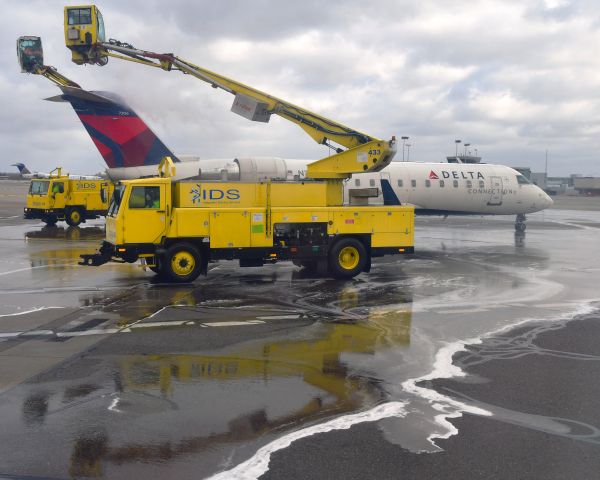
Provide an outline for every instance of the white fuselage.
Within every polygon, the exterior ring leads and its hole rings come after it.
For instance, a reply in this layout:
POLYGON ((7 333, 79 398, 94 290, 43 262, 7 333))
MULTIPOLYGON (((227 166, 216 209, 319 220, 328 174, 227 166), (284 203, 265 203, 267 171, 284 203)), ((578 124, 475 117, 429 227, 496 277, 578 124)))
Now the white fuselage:
MULTIPOLYGON (((380 187, 382 181, 387 180, 401 204, 414 205, 418 214, 498 214, 507 215, 532 213, 550 207, 553 202, 545 192, 535 185, 525 182, 524 178, 515 170, 507 166, 487 164, 466 164, 394 162, 381 172, 355 176, 347 182, 346 194, 350 188, 380 187)), ((383 203, 383 195, 380 196, 369 203, 383 203)))
MULTIPOLYGON (((418 214, 453 214, 510 215, 532 213, 549 207, 553 203, 549 196, 538 187, 525 181, 519 172, 507 166, 488 164, 424 163, 414 162, 393 162, 380 172, 354 175, 345 181, 344 202, 349 203, 349 189, 377 188, 379 195, 368 199, 371 205, 398 202, 403 205, 413 205, 418 214), (385 181, 391 187, 386 190, 385 181)), ((202 180, 244 180, 255 181, 271 178, 300 179, 305 177, 308 160, 286 160, 274 157, 245 159, 209 159, 203 160, 193 157, 178 157, 184 160, 176 164, 176 179, 195 178, 202 180)), ((111 169, 107 171, 112 180, 129 179, 156 175, 156 165, 111 169)))

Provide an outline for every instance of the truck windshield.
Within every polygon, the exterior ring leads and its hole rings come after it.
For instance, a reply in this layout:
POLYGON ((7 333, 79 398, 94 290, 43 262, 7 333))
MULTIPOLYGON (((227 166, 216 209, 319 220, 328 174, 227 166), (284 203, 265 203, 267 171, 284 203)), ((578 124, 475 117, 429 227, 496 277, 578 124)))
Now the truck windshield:
POLYGON ((48 191, 49 186, 49 182, 47 181, 32 181, 30 185, 29 193, 32 194, 46 195, 48 191))
POLYGON ((121 202, 123 193, 125 186, 123 185, 116 186, 111 199, 108 210, 108 216, 115 216, 118 212, 121 202))

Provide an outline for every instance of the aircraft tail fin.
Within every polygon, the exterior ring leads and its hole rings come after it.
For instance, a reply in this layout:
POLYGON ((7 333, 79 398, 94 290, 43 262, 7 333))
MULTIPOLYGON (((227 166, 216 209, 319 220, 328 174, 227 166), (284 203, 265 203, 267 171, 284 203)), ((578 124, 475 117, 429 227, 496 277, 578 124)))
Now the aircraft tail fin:
POLYGON ((45 100, 60 102, 69 102, 72 106, 109 168, 130 167, 137 167, 147 165, 158 165, 164 156, 170 156, 175 162, 179 161, 169 148, 164 144, 135 112, 125 102, 122 98, 110 92, 96 92, 74 87, 61 86, 62 94, 45 100))
POLYGON ((31 174, 31 173, 24 163, 16 163, 11 165, 12 166, 16 166, 21 174, 31 174))
POLYGON ((384 205, 402 205, 398 197, 394 191, 388 179, 381 179, 381 184, 383 197, 384 201, 384 205))

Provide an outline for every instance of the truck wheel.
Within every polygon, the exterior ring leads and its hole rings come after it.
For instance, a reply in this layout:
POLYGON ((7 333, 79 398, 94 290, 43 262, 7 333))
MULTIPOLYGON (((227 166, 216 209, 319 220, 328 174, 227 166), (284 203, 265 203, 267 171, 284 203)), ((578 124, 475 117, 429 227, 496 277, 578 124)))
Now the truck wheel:
POLYGON ((331 275, 336 278, 351 278, 357 275, 363 271, 367 260, 367 252, 362 242, 355 238, 342 238, 334 244, 329 253, 329 265, 331 275))
POLYGON ((68 210, 67 211, 65 217, 66 223, 69 225, 74 227, 79 225, 83 220, 83 215, 81 209, 77 208, 72 208, 68 210))
POLYGON ((167 281, 178 283, 192 282, 198 277, 201 271, 201 257, 200 253, 196 247, 188 243, 178 243, 168 248, 160 263, 161 267, 161 271, 167 281))
POLYGON ((52 226, 56 225, 56 224, 58 220, 57 216, 53 214, 49 214, 42 218, 42 221, 47 224, 45 225, 52 226))

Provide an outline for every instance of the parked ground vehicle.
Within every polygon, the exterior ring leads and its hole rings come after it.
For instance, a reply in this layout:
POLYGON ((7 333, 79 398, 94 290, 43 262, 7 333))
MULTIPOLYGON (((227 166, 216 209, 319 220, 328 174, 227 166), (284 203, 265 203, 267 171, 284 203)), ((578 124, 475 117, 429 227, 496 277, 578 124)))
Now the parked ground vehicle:
POLYGON ((32 179, 28 191, 24 216, 28 219, 40 219, 50 226, 60 220, 65 220, 70 226, 76 226, 88 219, 93 219, 106 214, 108 207, 108 201, 114 188, 111 182, 101 179, 81 179, 71 178, 68 174, 63 176, 61 167, 51 172, 48 178, 32 179))
POLYGON ((207 271, 208 261, 238 259, 241 267, 260 266, 282 260, 291 260, 296 264, 336 278, 350 278, 371 268, 371 257, 413 252, 414 208, 404 206, 374 206, 342 205, 342 188, 339 182, 308 181, 298 182, 275 181, 255 182, 217 182, 173 181, 174 166, 168 157, 161 165, 159 177, 124 181, 116 187, 106 219, 106 238, 98 254, 82 255, 82 264, 96 266, 111 261, 134 262, 139 259, 170 282, 190 282, 207 271))

